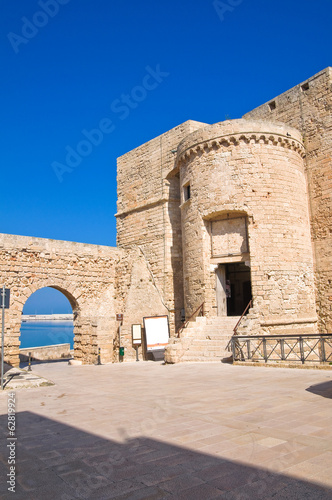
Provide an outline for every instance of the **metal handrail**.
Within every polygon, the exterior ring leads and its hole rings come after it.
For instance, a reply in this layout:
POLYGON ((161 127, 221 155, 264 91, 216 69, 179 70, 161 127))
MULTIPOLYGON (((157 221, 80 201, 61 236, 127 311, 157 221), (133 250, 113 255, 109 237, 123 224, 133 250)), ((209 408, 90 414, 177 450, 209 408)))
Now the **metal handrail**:
POLYGON ((176 334, 177 337, 180 337, 181 332, 186 328, 193 317, 198 313, 197 316, 202 315, 200 316, 204 316, 204 306, 205 302, 204 301, 184 323, 177 331, 176 334))
POLYGON ((301 337, 304 338, 312 337, 313 338, 328 337, 332 336, 332 333, 324 333, 310 334, 305 333, 301 334, 281 334, 253 335, 237 335, 236 339, 262 339, 264 338, 269 339, 274 338, 278 339, 283 338, 288 339, 293 338, 297 338, 297 339, 301 337))
POLYGON ((236 334, 237 336, 237 330, 239 325, 247 311, 252 305, 252 299, 251 299, 245 309, 240 318, 235 326, 233 330, 235 336, 236 334))

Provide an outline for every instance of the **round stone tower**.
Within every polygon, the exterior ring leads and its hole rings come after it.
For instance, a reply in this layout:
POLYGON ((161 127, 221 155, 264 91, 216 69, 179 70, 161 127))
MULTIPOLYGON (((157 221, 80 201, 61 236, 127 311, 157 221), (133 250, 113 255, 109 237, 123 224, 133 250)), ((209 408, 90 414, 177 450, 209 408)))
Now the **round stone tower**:
POLYGON ((185 304, 187 318, 204 301, 207 316, 240 316, 251 299, 252 304, 246 319, 242 324, 242 333, 275 333, 316 332, 315 293, 313 271, 313 257, 310 233, 308 201, 304 163, 304 151, 300 131, 282 124, 240 119, 220 123, 200 129, 186 137, 179 145, 177 161, 180 172, 185 304))

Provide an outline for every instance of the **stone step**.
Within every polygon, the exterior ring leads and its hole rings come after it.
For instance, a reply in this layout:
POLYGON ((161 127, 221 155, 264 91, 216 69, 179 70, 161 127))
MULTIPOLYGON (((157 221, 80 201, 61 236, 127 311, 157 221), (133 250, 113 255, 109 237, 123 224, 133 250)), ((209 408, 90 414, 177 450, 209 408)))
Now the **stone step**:
POLYGON ((194 324, 189 326, 182 330, 182 332, 187 330, 190 331, 198 329, 214 328, 215 329, 226 328, 233 331, 236 324, 235 323, 221 322, 210 322, 212 323, 202 324, 194 324))
POLYGON ((187 326, 186 329, 190 328, 194 328, 198 326, 205 325, 228 325, 232 327, 233 328, 235 327, 240 318, 239 316, 229 316, 217 317, 209 318, 200 316, 198 317, 197 317, 195 321, 190 321, 187 326))
POLYGON ((226 349, 233 334, 233 330, 237 323, 240 317, 216 317, 212 318, 198 317, 192 322, 180 333, 180 338, 171 339, 169 345, 166 349, 165 358, 165 362, 204 361, 215 361, 231 357, 231 352, 226 349))
POLYGON ((176 344, 174 345, 180 345, 180 344, 187 348, 192 345, 193 346, 200 346, 204 349, 204 346, 213 346, 226 348, 230 343, 230 338, 225 338, 227 339, 217 340, 211 340, 197 339, 193 340, 189 343, 190 342, 186 343, 185 342, 176 344))
POLYGON ((179 361, 186 362, 207 362, 220 361, 224 359, 230 358, 230 353, 226 352, 222 353, 214 353, 203 355, 205 354, 184 354, 180 360, 179 358, 179 361))
POLYGON ((234 325, 234 327, 239 320, 241 318, 238 316, 227 316, 223 317, 218 317, 210 318, 206 318, 206 324, 225 324, 234 325))
POLYGON ((203 330, 202 328, 196 329, 186 330, 180 333, 179 337, 176 338, 188 338, 207 337, 207 336, 211 337, 218 336, 220 337, 229 335, 231 336, 234 334, 233 329, 225 328, 218 328, 220 329, 205 327, 203 330))
POLYGON ((219 340, 199 339, 195 339, 192 341, 192 345, 198 345, 205 346, 203 345, 212 346, 226 346, 230 340, 230 338, 226 338, 219 340))
POLYGON ((232 332, 212 332, 206 331, 204 332, 196 332, 192 335, 188 335, 182 336, 176 339, 177 340, 179 341, 191 339, 212 340, 219 340, 232 337, 233 336, 232 332))
POLYGON ((233 336, 229 335, 226 335, 222 336, 213 336, 209 337, 205 336, 201 337, 200 336, 191 338, 187 337, 181 339, 181 338, 176 342, 178 343, 192 341, 203 341, 201 342, 208 341, 212 341, 222 343, 228 342, 231 338, 233 336))

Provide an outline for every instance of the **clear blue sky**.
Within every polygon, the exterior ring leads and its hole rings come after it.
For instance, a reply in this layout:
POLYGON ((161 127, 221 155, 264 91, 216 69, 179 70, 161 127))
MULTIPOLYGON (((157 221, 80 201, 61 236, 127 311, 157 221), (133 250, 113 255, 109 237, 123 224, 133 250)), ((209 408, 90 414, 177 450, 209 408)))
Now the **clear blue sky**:
POLYGON ((51 314, 68 313, 72 313, 72 309, 69 301, 62 293, 57 290, 48 287, 38 290, 29 297, 24 306, 23 311, 24 314, 51 314))
POLYGON ((190 0, 159 2, 153 1, 59 0, 62 4, 41 0, 2 0, 0 21, 2 70, 1 85, 1 201, 1 232, 111 245, 115 246, 116 178, 116 158, 148 140, 189 119, 212 123, 224 120, 225 116, 235 118, 302 81, 331 64, 331 40, 332 2, 328 0, 309 1, 225 0, 224 4, 233 5, 219 17, 212 1, 190 0), (72 172, 65 172, 60 183, 52 167, 53 162, 65 163, 66 147, 74 148, 85 138, 81 130, 92 131, 105 117, 113 121, 114 130, 103 138, 72 172), (169 73, 155 88, 135 95, 139 100, 124 119, 125 112, 111 110, 112 103, 141 85, 148 67, 155 69, 158 64, 162 73, 169 73), (46 14, 41 3, 52 15, 46 14))
POLYGON ((199 0, 135 1, 111 0, 2 0, 0 21, 2 70, 0 99, 2 113, 0 143, 1 165, 1 232, 116 246, 116 158, 137 146, 189 119, 213 123, 229 118, 239 118, 246 112, 306 79, 331 64, 332 0, 277 0, 220 0, 218 14, 213 1, 199 0), (76 149, 79 144, 85 156, 79 161, 71 156, 66 163, 67 147, 76 149), (93 136, 94 145, 87 143, 83 131, 87 134, 102 125, 104 132, 93 136), (53 167, 55 162, 73 170, 56 175, 53 167), (152 77, 158 66, 162 76, 152 77))

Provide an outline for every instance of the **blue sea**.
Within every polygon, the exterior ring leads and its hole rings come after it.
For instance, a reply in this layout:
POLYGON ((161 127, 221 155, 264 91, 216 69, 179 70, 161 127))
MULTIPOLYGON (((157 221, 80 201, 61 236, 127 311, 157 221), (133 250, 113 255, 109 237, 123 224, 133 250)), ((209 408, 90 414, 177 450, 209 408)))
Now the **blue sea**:
POLYGON ((39 321, 37 322, 22 322, 21 327, 21 334, 20 339, 21 343, 20 347, 23 348, 36 347, 66 343, 70 343, 71 349, 73 349, 73 321, 39 321))

